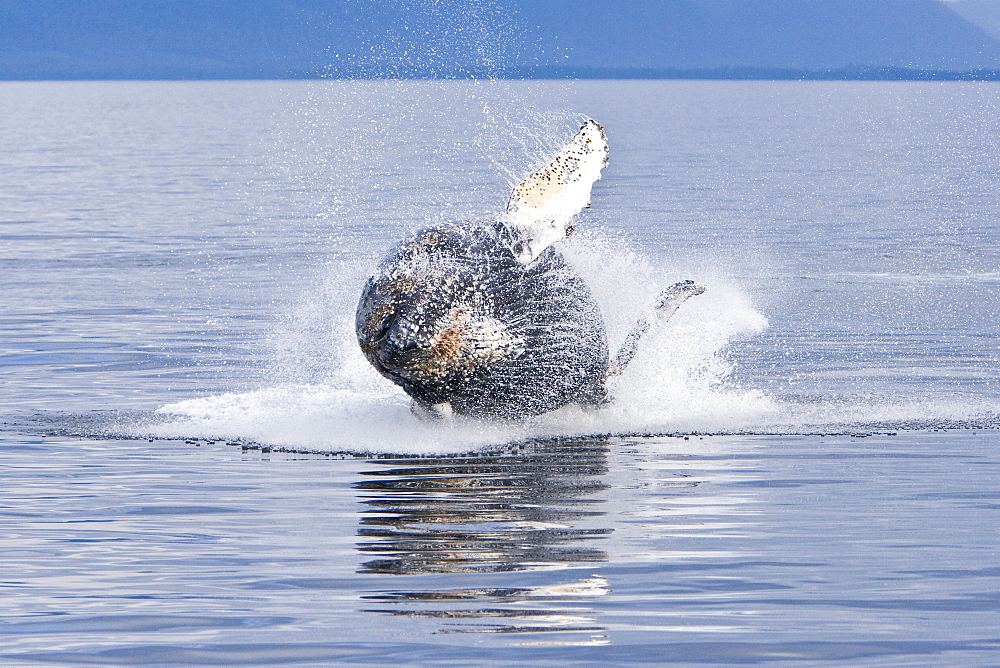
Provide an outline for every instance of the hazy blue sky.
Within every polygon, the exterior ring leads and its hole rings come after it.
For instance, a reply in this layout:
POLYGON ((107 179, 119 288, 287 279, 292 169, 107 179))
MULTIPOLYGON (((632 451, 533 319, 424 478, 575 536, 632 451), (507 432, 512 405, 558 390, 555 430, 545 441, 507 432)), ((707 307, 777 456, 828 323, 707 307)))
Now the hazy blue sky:
POLYGON ((512 68, 544 73, 560 68, 596 73, 626 69, 749 67, 814 70, 858 65, 945 69, 1000 68, 1000 0, 584 0, 211 0, 3 0, 0 4, 0 78, 231 78, 302 76, 324 71, 338 75, 489 74, 512 68))

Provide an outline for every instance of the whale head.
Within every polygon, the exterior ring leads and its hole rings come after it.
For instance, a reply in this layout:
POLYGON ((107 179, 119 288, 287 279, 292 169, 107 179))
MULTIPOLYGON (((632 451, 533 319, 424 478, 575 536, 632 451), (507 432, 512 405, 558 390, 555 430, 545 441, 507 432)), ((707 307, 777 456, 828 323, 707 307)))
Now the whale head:
POLYGON ((523 340, 493 315, 489 307, 470 286, 463 286, 458 279, 461 274, 444 267, 436 267, 433 275, 422 271, 412 273, 396 271, 369 281, 357 311, 357 332, 362 351, 378 371, 412 393, 430 393, 419 398, 429 403, 438 403, 432 388, 456 383, 499 360, 517 358, 523 351, 523 340))

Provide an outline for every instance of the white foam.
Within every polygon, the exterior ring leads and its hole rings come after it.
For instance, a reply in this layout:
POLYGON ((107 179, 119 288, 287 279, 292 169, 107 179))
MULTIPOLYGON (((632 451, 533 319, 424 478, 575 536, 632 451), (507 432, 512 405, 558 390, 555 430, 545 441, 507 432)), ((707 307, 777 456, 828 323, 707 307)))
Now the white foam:
POLYGON ((194 438, 235 440, 301 451, 349 452, 354 453, 441 454, 463 452, 516 440, 521 434, 519 429, 464 422, 445 428, 420 422, 410 414, 408 397, 391 385, 378 393, 324 385, 284 385, 242 393, 230 393, 173 403, 160 408, 157 413, 169 421, 149 427, 149 434, 161 438, 194 438))

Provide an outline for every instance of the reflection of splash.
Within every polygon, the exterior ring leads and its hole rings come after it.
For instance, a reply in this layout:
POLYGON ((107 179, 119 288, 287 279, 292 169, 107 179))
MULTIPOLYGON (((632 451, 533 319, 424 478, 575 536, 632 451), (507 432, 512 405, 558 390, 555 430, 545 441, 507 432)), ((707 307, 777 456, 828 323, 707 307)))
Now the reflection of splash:
POLYGON ((463 624, 439 631, 445 633, 594 633, 588 640, 563 641, 558 644, 607 644, 607 639, 599 633, 606 629, 595 623, 595 616, 580 603, 594 597, 605 596, 610 592, 607 580, 600 577, 593 577, 563 585, 517 588, 475 589, 456 589, 431 592, 390 592, 366 596, 365 599, 399 603, 430 602, 487 603, 492 607, 478 607, 463 609, 370 609, 369 612, 399 616, 461 620, 490 620, 463 624), (547 607, 533 607, 544 601, 547 607))
MULTIPOLYGON (((604 524, 605 513, 603 509, 608 447, 606 440, 578 439, 532 443, 520 452, 455 458, 388 459, 393 468, 370 471, 356 486, 367 508, 361 520, 359 549, 365 556, 379 556, 364 562, 359 572, 404 575, 432 573, 490 573, 571 568, 575 565, 608 561, 599 543, 612 532, 604 524)), ((384 614, 451 619, 491 620, 461 627, 447 632, 598 632, 586 602, 609 593, 606 579, 594 576, 545 586, 373 592, 365 599, 409 605, 371 610, 384 614), (437 603, 432 609, 408 606, 416 603, 437 603)))

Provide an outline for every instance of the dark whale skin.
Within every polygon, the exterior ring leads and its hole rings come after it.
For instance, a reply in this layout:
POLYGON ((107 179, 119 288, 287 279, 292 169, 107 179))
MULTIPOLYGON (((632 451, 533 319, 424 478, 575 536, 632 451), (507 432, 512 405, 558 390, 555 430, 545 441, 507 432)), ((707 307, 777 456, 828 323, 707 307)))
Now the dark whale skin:
POLYGON ((464 225, 446 225, 427 229, 393 249, 365 285, 356 313, 356 330, 359 343, 367 359, 380 373, 402 387, 417 403, 429 406, 449 402, 454 413, 483 419, 515 420, 537 415, 574 403, 589 404, 604 402, 609 360, 605 329, 598 305, 576 270, 551 246, 525 267, 514 258, 501 224, 488 222, 464 225))

